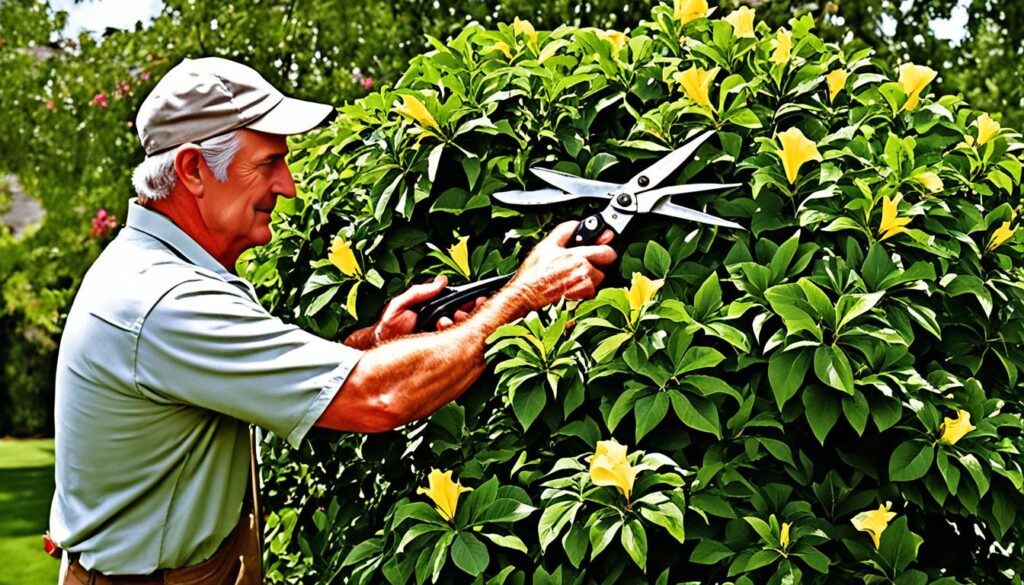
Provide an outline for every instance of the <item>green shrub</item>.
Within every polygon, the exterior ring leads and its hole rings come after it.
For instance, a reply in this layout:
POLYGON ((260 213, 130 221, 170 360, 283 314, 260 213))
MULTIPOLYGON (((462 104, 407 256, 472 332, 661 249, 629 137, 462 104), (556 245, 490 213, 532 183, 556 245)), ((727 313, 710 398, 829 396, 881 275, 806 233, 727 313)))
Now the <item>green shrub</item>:
POLYGON ((455 283, 509 271, 558 220, 581 217, 589 208, 581 204, 510 210, 490 198, 498 190, 539 186, 525 170, 537 165, 613 182, 623 181, 688 137, 710 127, 718 131, 675 180, 741 181, 738 191, 680 202, 750 226, 741 233, 645 216, 620 237, 621 262, 594 301, 562 304, 498 331, 487 354, 494 369, 461 398, 425 421, 377 436, 319 434, 297 451, 276 440, 268 451, 269 573, 273 582, 508 582, 965 583, 1020 582, 1022 491, 1019 372, 1022 336, 1021 238, 1014 230, 1021 178, 1020 135, 1006 128, 996 132, 957 96, 928 97, 928 71, 895 68, 863 50, 848 52, 816 37, 809 16, 792 20, 784 33, 758 22, 751 36, 737 36, 722 11, 683 23, 671 6, 660 6, 627 38, 588 28, 535 33, 522 23, 486 30, 474 25, 412 62, 401 81, 346 107, 332 127, 297 144, 290 164, 301 180, 300 198, 280 203, 276 240, 246 257, 245 274, 262 288, 273 311, 329 338, 374 318, 386 298, 428 275, 446 272, 455 283), (417 491, 436 467, 471 489, 448 522, 417 491), (338 237, 353 247, 361 271, 340 272, 326 257, 338 237), (460 237, 468 237, 469 271, 448 256, 460 237), (628 463, 614 461, 613 437, 628 450, 628 463), (831 90, 826 75, 839 69, 850 74, 831 90), (711 70, 710 95, 701 95, 701 76, 711 70))

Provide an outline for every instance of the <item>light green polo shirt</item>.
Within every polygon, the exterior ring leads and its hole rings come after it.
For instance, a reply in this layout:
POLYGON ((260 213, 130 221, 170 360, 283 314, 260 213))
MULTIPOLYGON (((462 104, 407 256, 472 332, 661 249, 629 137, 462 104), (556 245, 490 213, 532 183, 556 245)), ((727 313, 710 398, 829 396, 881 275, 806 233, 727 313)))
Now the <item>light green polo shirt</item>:
POLYGON ((61 339, 56 376, 56 488, 49 521, 52 538, 65 550, 79 553, 82 566, 108 574, 147 574, 157 569, 185 567, 208 559, 238 522, 248 476, 248 423, 255 423, 297 445, 326 409, 363 352, 318 337, 273 317, 259 304, 250 283, 228 272, 166 217, 131 202, 126 226, 90 268, 74 301, 61 339))

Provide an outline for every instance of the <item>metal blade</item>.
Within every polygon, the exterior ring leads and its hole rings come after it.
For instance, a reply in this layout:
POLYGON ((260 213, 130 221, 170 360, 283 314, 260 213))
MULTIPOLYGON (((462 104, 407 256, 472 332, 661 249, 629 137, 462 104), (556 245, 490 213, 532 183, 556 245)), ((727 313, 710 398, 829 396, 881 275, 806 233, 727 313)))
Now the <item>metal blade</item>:
POLYGON ((655 188, 684 162, 691 157, 694 153, 715 131, 709 130, 699 135, 632 178, 624 187, 625 192, 636 195, 641 191, 655 188))
POLYGON ((577 176, 549 169, 537 168, 531 168, 530 172, 551 185, 580 197, 610 198, 612 193, 620 191, 623 185, 582 178, 577 176))
POLYGON ((574 194, 565 192, 559 189, 540 189, 542 190, 524 191, 519 190, 513 191, 506 191, 494 193, 493 197, 503 203, 511 205, 541 205, 576 200, 581 196, 574 194))
POLYGON ((671 203, 669 199, 665 198, 651 210, 651 212, 675 218, 742 230, 746 230, 740 224, 705 213, 671 203))
POLYGON ((734 184, 700 183, 694 183, 665 187, 645 192, 638 196, 639 212, 649 212, 660 202, 665 198, 674 195, 688 194, 731 189, 743 185, 738 183, 734 184))

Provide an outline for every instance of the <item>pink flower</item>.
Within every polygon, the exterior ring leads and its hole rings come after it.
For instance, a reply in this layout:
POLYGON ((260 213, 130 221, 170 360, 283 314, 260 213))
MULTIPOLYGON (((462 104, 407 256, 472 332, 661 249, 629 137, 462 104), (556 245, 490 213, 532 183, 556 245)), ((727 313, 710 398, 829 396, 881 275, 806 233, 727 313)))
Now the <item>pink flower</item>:
POLYGON ((117 227, 117 218, 113 215, 109 215, 105 209, 101 207, 97 212, 92 221, 92 226, 91 235, 94 237, 106 237, 111 231, 117 227))
POLYGON ((364 90, 371 90, 374 85, 374 79, 371 77, 366 77, 361 80, 361 85, 364 90))
POLYGON ((106 94, 101 92, 97 94, 92 98, 91 103, 105 109, 108 107, 107 96, 106 94))
POLYGON ((46 105, 47 109, 52 110, 56 109, 55 108, 55 104, 54 100, 50 99, 51 100, 47 100, 46 105))
POLYGON ((142 81, 147 81, 150 77, 150 72, 143 70, 139 76, 142 81))

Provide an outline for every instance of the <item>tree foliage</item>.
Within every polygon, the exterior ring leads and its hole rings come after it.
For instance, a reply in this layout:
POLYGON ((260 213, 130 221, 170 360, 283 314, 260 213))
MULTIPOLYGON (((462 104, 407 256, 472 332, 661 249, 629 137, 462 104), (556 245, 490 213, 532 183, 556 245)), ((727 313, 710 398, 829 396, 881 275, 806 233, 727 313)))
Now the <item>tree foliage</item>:
POLYGON ((269 453, 269 574, 274 582, 621 582, 996 583, 1015 578, 1020 567, 1021 439, 1022 246, 1016 226, 1020 203, 1022 137, 955 96, 936 93, 927 70, 877 57, 872 50, 822 41, 811 15, 790 19, 782 29, 760 20, 748 35, 718 10, 704 19, 660 5, 628 37, 601 29, 565 26, 545 33, 523 22, 469 27, 412 61, 399 82, 346 106, 330 128, 296 143, 290 165, 302 180, 299 198, 280 202, 275 241, 247 257, 246 271, 276 313, 329 337, 375 315, 384 299, 425 274, 446 273, 456 282, 513 271, 522 255, 560 219, 583 216, 584 204, 510 210, 490 197, 499 190, 539 187, 525 170, 535 165, 619 183, 704 128, 718 131, 674 180, 741 182, 744 187, 725 195, 695 197, 686 203, 749 226, 745 233, 643 217, 621 238, 622 262, 594 301, 558 305, 500 330, 489 341, 490 372, 461 399, 421 422, 377 436, 324 434, 295 451, 276 441, 269 453), (424 494, 432 468, 451 472, 467 488, 452 519, 441 517, 424 494), (360 269, 341 272, 327 257, 338 239, 353 247, 360 269), (468 236, 469 271, 450 258, 453 246, 468 236), (613 438, 629 452, 614 462, 609 441, 613 438))

